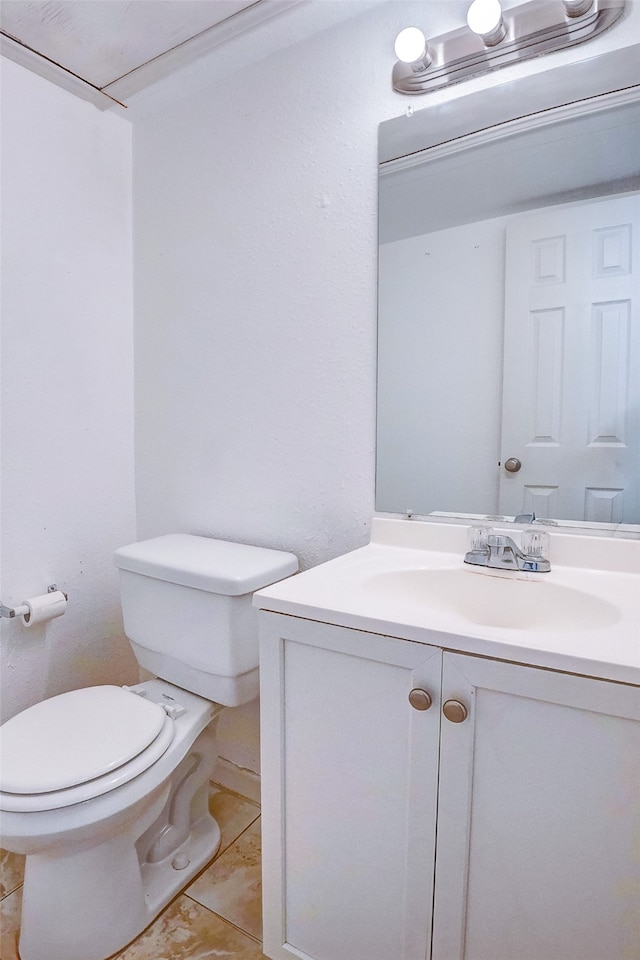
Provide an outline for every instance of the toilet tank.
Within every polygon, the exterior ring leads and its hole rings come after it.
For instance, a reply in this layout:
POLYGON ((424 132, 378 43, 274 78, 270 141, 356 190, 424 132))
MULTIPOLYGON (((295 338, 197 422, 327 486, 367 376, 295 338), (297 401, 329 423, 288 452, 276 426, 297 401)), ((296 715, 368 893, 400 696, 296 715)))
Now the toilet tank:
POLYGON ((298 570, 298 559, 292 554, 260 547, 186 534, 171 534, 142 541, 117 549, 114 560, 119 570, 121 600, 125 632, 140 664, 155 675, 215 702, 232 706, 249 701, 258 695, 258 635, 257 612, 250 603, 254 591, 289 576, 298 570))

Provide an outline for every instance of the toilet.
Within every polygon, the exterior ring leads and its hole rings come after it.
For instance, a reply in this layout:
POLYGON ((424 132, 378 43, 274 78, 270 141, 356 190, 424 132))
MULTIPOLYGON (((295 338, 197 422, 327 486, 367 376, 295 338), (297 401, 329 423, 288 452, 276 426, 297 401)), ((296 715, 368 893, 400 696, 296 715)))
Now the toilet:
POLYGON ((254 591, 297 572, 297 557, 285 552, 185 534, 173 534, 142 541, 116 551, 125 632, 137 658, 153 678, 129 687, 102 685, 71 691, 38 703, 7 721, 0 729, 0 831, 5 849, 26 855, 20 942, 20 960, 104 960, 132 941, 213 857, 220 843, 220 829, 208 809, 208 786, 216 760, 215 721, 222 708, 248 702, 258 695, 257 615, 250 602, 254 591))

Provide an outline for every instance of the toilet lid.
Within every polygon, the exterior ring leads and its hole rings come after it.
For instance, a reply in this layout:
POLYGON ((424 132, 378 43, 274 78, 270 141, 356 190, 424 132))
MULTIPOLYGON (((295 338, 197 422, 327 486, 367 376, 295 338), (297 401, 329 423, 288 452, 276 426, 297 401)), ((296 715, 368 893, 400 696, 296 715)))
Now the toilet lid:
POLYGON ((75 690, 40 702, 7 721, 0 729, 0 751, 2 755, 2 767, 0 773, 0 791, 17 794, 42 794, 82 784, 116 770, 145 750, 158 736, 165 726, 167 715, 161 706, 116 686, 104 685, 75 690))

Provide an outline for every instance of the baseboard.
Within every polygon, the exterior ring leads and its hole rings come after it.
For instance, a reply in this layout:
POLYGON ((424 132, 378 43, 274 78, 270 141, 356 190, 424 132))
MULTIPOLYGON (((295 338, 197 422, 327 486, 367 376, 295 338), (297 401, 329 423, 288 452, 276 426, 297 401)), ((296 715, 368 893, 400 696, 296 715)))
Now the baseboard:
POLYGON ((253 771, 239 766, 226 759, 219 757, 217 761, 212 780, 220 785, 257 803, 261 801, 261 785, 260 775, 253 771))

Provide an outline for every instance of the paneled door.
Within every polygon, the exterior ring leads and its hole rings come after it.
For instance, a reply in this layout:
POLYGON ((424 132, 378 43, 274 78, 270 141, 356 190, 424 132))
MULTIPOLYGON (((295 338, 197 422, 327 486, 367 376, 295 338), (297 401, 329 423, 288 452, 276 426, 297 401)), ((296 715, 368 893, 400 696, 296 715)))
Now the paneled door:
POLYGON ((638 193, 607 199, 564 205, 519 217, 509 223, 506 236, 504 373, 499 512, 507 515, 535 511, 537 516, 605 522, 638 522, 640 518, 639 472, 640 468, 640 197, 638 193))

